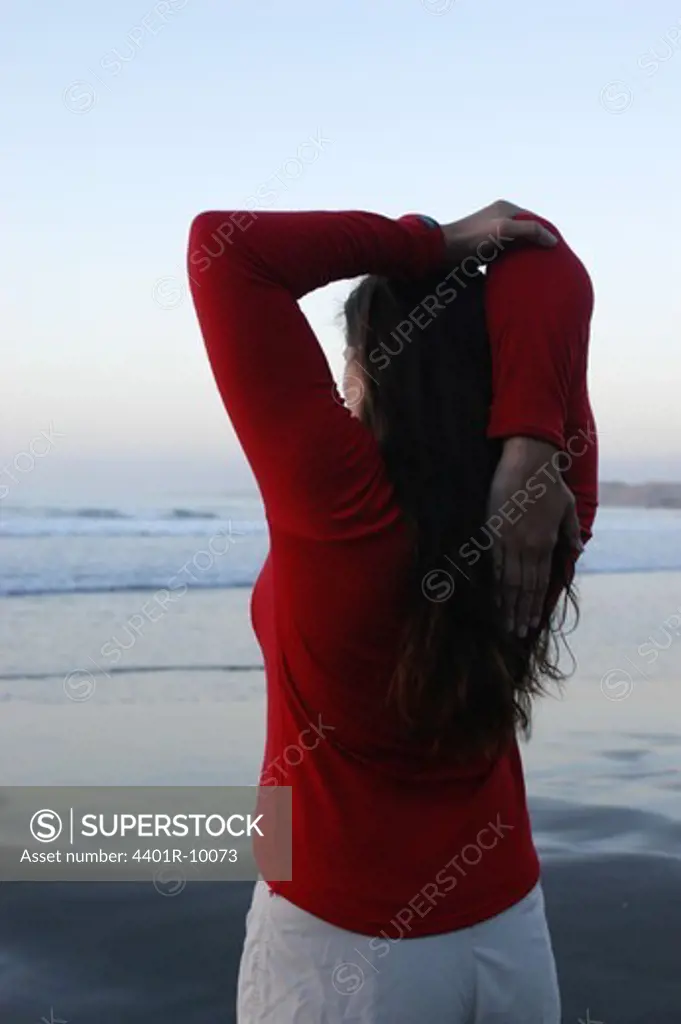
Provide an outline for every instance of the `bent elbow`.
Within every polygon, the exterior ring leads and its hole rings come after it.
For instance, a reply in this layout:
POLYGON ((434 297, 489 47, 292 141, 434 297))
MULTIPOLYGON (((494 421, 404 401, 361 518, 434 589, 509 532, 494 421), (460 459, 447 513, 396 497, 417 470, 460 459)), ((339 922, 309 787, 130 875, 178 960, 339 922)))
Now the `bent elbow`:
POLYGON ((255 214, 245 211, 204 211, 195 216, 189 229, 188 262, 190 274, 192 270, 206 271, 215 260, 224 261, 233 257, 239 248, 239 241, 243 233, 255 218, 255 214))

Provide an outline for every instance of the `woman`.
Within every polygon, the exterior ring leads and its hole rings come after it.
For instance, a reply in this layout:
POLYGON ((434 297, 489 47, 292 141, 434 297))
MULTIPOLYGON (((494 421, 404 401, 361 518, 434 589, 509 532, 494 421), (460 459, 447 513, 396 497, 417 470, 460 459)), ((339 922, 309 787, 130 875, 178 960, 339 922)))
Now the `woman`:
POLYGON ((503 203, 442 227, 428 217, 387 218, 367 213, 203 213, 192 224, 188 253, 193 296, 216 382, 263 495, 272 546, 253 593, 251 618, 264 655, 268 693, 267 738, 260 784, 293 787, 293 880, 256 884, 239 980, 240 1023, 483 1024, 559 1024, 558 990, 529 820, 516 734, 529 726, 530 706, 546 675, 558 675, 551 653, 549 611, 570 585, 573 557, 565 529, 554 549, 561 522, 569 525, 574 493, 583 540, 588 538, 595 507, 596 443, 586 390, 586 350, 593 295, 585 269, 556 232, 503 203), (297 303, 304 294, 331 281, 369 274, 347 301, 347 408, 340 402, 322 351, 297 303))

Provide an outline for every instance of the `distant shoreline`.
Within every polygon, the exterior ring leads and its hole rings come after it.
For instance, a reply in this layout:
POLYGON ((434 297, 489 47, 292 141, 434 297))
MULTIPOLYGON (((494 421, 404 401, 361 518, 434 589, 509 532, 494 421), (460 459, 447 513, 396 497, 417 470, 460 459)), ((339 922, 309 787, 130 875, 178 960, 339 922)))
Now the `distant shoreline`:
POLYGON ((631 484, 615 481, 600 481, 599 486, 599 502, 601 506, 670 509, 681 509, 681 483, 669 482, 653 482, 641 484, 631 484))
MULTIPOLYGON (((599 482, 599 504, 605 507, 664 509, 681 509, 681 482, 651 482, 634 484, 618 481, 603 481, 599 482)), ((258 491, 254 489, 227 493, 224 497, 239 497, 258 498, 258 491)))

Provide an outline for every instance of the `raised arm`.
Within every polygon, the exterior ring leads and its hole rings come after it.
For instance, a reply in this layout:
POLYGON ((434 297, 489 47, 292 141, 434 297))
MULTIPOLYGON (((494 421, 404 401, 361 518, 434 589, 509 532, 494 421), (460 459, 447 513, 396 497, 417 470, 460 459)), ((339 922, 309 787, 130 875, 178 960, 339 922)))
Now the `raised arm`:
POLYGON ((452 263, 469 255, 494 233, 547 246, 556 243, 537 223, 512 221, 510 204, 498 202, 460 221, 442 226, 417 214, 394 220, 376 214, 357 212, 284 213, 206 212, 195 218, 190 231, 188 266, 192 293, 213 372, 226 408, 260 486, 269 521, 290 532, 311 537, 347 537, 355 530, 365 531, 397 513, 377 444, 370 432, 342 406, 325 357, 297 302, 301 296, 332 281, 371 272, 393 277, 421 277, 445 261, 452 263))
MULTIPOLYGON (((502 254, 488 267, 487 300, 487 318, 490 335, 494 338, 493 361, 493 399, 489 428, 490 437, 503 438, 523 436, 547 442, 559 449, 565 448, 569 404, 577 370, 585 374, 590 322, 593 308, 593 289, 586 269, 552 224, 542 221, 558 238, 558 244, 549 251, 529 247, 502 254)), ((518 220, 535 216, 528 213, 519 215, 518 220)))
POLYGON ((343 407, 325 356, 297 301, 302 295, 335 280, 371 273, 399 276, 421 276, 445 259, 446 242, 439 226, 415 215, 396 220, 365 212, 278 213, 207 212, 198 216, 191 225, 188 260, 192 294, 214 376, 227 411, 258 482, 270 522, 289 532, 319 538, 346 535, 355 527, 364 529, 373 517, 378 523, 389 507, 390 494, 374 436, 343 407))
POLYGON ((543 221, 560 240, 549 252, 529 248, 502 255, 488 269, 487 316, 493 356, 493 400, 489 428, 490 436, 504 439, 504 450, 490 495, 490 517, 499 523, 495 552, 509 627, 524 636, 529 628, 537 626, 544 610, 553 550, 561 526, 568 528, 577 555, 582 542, 589 538, 597 501, 597 439, 587 391, 587 356, 594 293, 586 269, 553 226, 543 221))

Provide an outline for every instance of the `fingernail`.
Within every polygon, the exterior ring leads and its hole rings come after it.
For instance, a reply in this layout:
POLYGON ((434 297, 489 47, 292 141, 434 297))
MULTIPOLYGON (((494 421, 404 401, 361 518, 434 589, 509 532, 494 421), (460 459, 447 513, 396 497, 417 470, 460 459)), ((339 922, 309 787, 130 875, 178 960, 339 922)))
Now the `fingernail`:
POLYGON ((527 637, 528 633, 528 631, 527 626, 523 625, 518 628, 518 636, 523 639, 527 637))
POLYGON ((539 628, 540 622, 541 621, 539 617, 536 617, 531 620, 530 625, 532 629, 536 629, 539 628))
POLYGON ((558 238, 551 232, 544 228, 542 234, 542 239, 545 244, 551 246, 558 244, 558 238))

